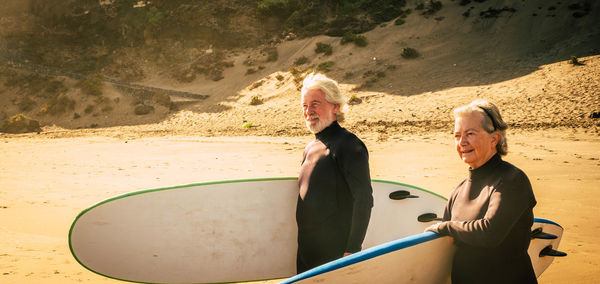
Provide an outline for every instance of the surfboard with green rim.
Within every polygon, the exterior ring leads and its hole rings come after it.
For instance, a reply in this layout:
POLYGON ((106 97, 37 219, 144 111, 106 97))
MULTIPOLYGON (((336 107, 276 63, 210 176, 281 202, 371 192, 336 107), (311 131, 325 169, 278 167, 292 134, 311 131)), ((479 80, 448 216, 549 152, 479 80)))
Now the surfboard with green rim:
MULTIPOLYGON (((223 283, 285 278, 295 275, 297 229, 295 219, 295 211, 298 193, 297 178, 285 178, 246 179, 202 183, 146 190, 120 195, 100 202, 82 211, 73 222, 69 234, 69 243, 72 254, 79 263, 91 271, 110 278, 134 282, 155 283, 223 283)), ((422 232, 430 224, 417 221, 418 216, 428 213, 442 214, 446 199, 432 192, 410 185, 389 181, 373 180, 374 206, 368 230, 363 245, 365 249, 422 232)))

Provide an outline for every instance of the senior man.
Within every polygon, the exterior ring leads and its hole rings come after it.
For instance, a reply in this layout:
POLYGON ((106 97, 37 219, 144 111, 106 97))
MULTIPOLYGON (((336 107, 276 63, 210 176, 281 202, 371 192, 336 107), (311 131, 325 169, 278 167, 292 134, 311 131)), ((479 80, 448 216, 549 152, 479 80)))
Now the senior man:
POLYGON ((298 229, 297 273, 299 273, 349 254, 360 251, 367 229, 373 204, 372 190, 368 160, 368 150, 364 144, 357 136, 340 126, 338 122, 343 122, 345 101, 341 94, 337 83, 324 75, 312 73, 304 80, 301 92, 301 104, 306 125, 316 138, 305 147, 299 175, 299 194, 297 203, 296 218, 298 229))

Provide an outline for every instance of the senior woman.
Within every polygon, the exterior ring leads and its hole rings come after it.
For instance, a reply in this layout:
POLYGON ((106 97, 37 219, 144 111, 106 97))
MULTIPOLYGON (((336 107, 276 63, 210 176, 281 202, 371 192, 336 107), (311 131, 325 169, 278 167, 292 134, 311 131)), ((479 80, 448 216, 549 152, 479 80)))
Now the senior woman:
POLYGON ((446 206, 443 221, 427 228, 426 230, 453 237, 457 248, 453 261, 451 278, 453 283, 538 283, 527 251, 530 241, 530 231, 533 221, 533 208, 536 202, 529 179, 524 172, 500 158, 508 152, 505 132, 507 125, 503 120, 497 107, 484 100, 477 100, 468 105, 454 109, 455 123, 454 137, 458 155, 469 167, 469 176, 453 190, 446 206))

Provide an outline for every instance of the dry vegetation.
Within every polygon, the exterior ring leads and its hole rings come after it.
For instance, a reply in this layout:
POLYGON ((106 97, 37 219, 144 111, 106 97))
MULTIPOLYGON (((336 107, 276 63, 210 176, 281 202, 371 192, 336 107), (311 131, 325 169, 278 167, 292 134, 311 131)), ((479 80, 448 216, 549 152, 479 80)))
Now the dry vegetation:
POLYGON ((30 9, 18 16, 2 16, 2 59, 12 63, 0 70, 0 118, 4 121, 18 114, 38 121, 43 129, 54 125, 70 129, 136 125, 164 131, 183 131, 180 126, 193 126, 190 131, 204 135, 297 135, 305 133, 300 119, 296 117, 297 93, 305 76, 314 70, 325 73, 341 82, 353 107, 349 127, 365 132, 442 130, 450 124, 449 111, 454 105, 482 96, 503 104, 517 128, 578 127, 597 129, 597 122, 592 114, 597 112, 598 50, 590 39, 598 38, 597 8, 586 0, 539 5, 523 2, 507 6, 497 1, 374 1, 219 1, 202 6, 192 1, 158 1, 136 8, 121 0, 103 4, 81 1, 32 1, 30 9), (112 81, 139 84, 208 95, 209 99, 170 96, 167 92, 142 91, 124 87, 112 81), (523 33, 519 25, 533 26, 535 37, 523 33), (534 25, 542 17, 555 19, 556 24, 534 25), (240 131, 241 121, 255 121, 253 127, 240 131), (311 18, 317 8, 324 17, 311 18), (569 24, 569 30, 557 30, 563 23, 569 24), (287 123, 269 126, 271 119, 287 123), (434 113, 442 113, 443 117, 431 118, 434 113), (487 52, 492 48, 499 50, 494 55, 487 52))

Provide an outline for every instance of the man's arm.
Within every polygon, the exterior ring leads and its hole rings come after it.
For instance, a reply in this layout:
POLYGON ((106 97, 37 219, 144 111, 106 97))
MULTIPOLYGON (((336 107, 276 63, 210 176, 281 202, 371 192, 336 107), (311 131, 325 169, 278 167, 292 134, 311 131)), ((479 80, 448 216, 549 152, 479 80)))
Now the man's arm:
POLYGON ((343 172, 344 177, 348 185, 353 198, 352 215, 351 227, 346 247, 346 253, 352 253, 361 251, 362 243, 365 237, 370 218, 371 212, 373 205, 373 200, 368 158, 368 153, 367 149, 362 142, 358 141, 356 143, 352 143, 345 149, 341 167, 343 172))

